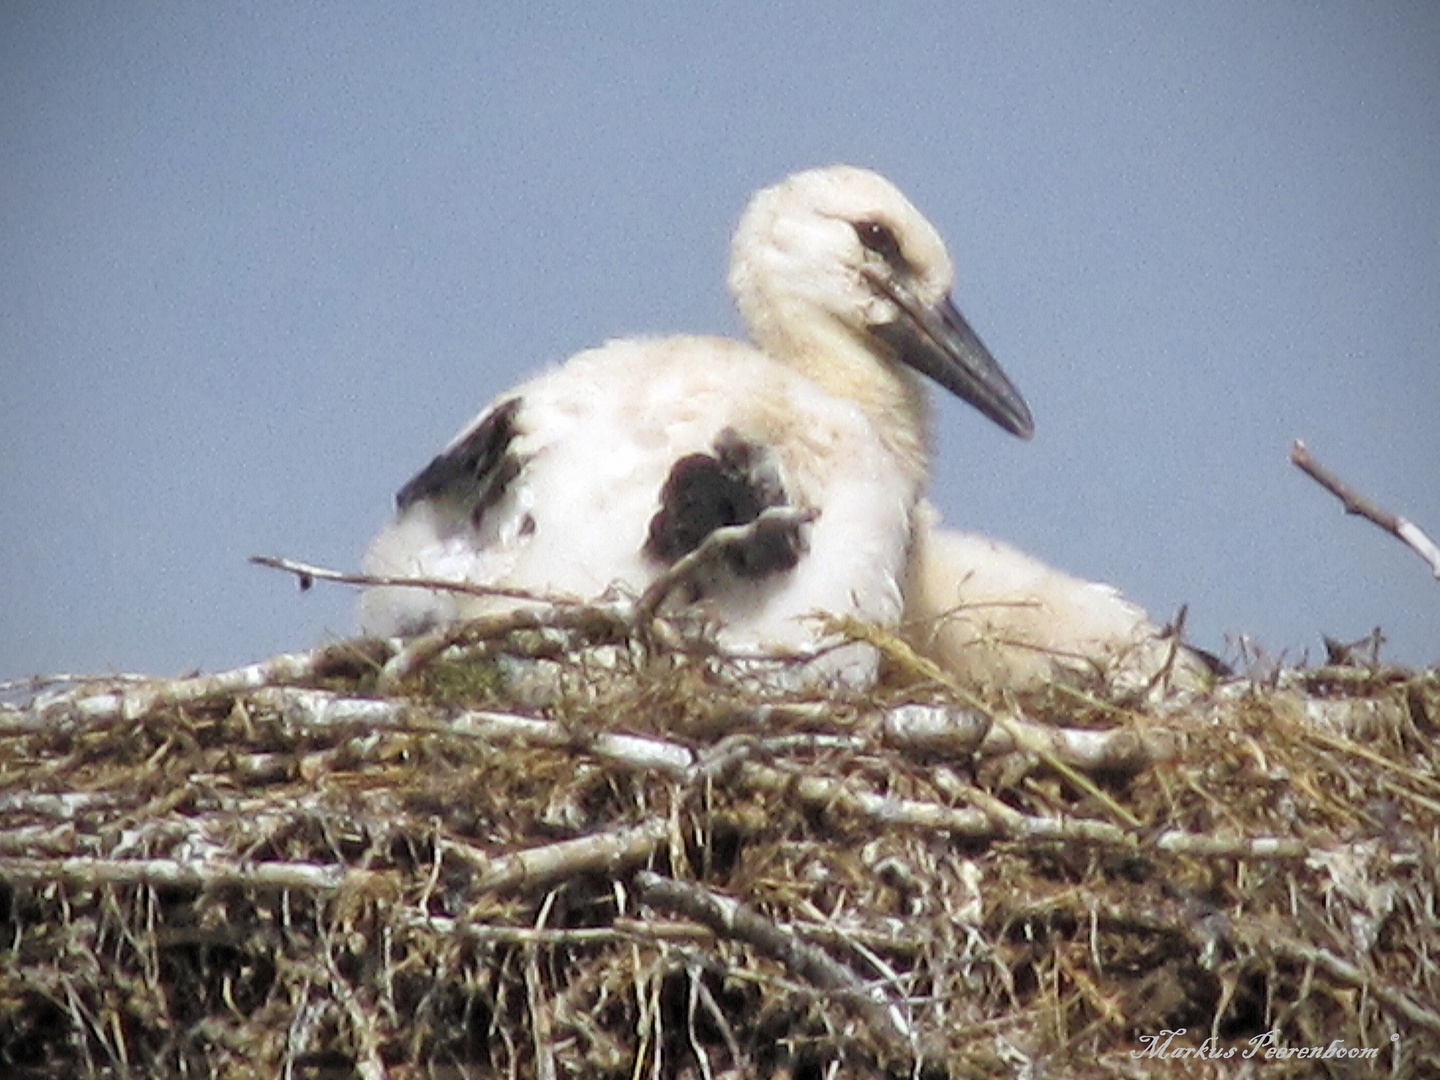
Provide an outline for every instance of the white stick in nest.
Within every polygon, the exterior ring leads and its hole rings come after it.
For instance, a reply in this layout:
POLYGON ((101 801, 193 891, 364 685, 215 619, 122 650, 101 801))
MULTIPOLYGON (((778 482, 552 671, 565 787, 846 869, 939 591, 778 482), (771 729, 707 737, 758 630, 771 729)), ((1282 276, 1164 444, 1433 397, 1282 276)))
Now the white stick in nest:
POLYGON ((102 677, 64 691, 38 695, 26 709, 7 714, 0 725, 0 730, 47 730, 120 720, 138 720, 163 708, 187 706, 237 696, 248 691, 305 682, 316 678, 329 664, 361 655, 360 646, 353 642, 342 642, 303 653, 280 654, 260 662, 225 671, 176 679, 151 678, 140 682, 127 676, 117 685, 102 677))
POLYGON ((382 878, 379 873, 335 865, 282 862, 245 863, 212 859, 184 860, 163 858, 125 859, 90 857, 52 858, 0 858, 0 879, 38 883, 63 881, 90 888, 102 885, 135 885, 216 888, 225 886, 282 890, 291 889, 324 895, 334 894, 348 887, 365 888, 382 878))
POLYGON ((406 587, 458 593, 485 598, 500 598, 559 604, 566 603, 564 598, 539 595, 529 590, 479 584, 467 581, 419 576, 399 576, 344 572, 284 557, 256 555, 248 559, 253 564, 294 574, 302 591, 309 590, 316 579, 371 588, 386 587, 406 587))
POLYGON ((1359 516, 1373 523, 1398 538, 1425 560, 1436 579, 1440 581, 1440 547, 1412 522, 1380 507, 1356 491, 1323 465, 1314 459, 1303 442, 1297 439, 1290 449, 1290 461, 1340 500, 1346 513, 1359 516))
POLYGON ((734 899, 716 894, 697 884, 679 881, 646 870, 636 873, 634 880, 641 901, 650 907, 682 914, 708 927, 719 936, 747 943, 764 955, 784 965, 793 975, 810 985, 848 1000, 858 1007, 875 1036, 908 1058, 916 1054, 915 1031, 897 1002, 891 1000, 882 986, 868 985, 848 967, 734 899))

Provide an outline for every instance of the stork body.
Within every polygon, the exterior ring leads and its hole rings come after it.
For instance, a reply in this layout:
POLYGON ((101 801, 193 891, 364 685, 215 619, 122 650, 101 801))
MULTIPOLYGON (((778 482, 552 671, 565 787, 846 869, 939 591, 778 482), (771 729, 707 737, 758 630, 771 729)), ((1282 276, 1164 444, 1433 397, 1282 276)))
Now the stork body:
POLYGON ((1175 635, 1158 627, 1143 610, 1111 586, 1076 578, 1000 541, 979 534, 941 528, 939 514, 924 501, 915 510, 913 542, 905 586, 904 634, 911 645, 954 677, 970 685, 1024 691, 1037 689, 1055 678, 1099 679, 1123 691, 1163 694, 1171 690, 1198 691, 1214 681, 1212 662, 1180 643, 1175 635))
MULTIPOLYGON (((715 617, 721 644, 739 650, 793 650, 818 644, 817 612, 894 625, 899 619, 914 517, 927 477, 928 424, 922 372, 1025 438, 1033 428, 1023 401, 949 300, 953 269, 938 234, 893 186, 872 172, 840 166, 797 174, 752 198, 733 239, 730 285, 755 344, 692 336, 617 341, 584 353, 497 398, 399 493, 396 519, 373 541, 364 565, 374 574, 439 578, 586 600, 617 587, 638 593, 719 527, 752 523, 770 506, 806 511, 805 522, 759 533, 691 585, 686 599, 715 617)), ((380 635, 406 634, 515 602, 411 587, 370 589, 361 599, 361 629, 380 635)), ((823 661, 817 671, 862 683, 873 675, 874 656, 854 646, 823 661)))
MULTIPOLYGON (((889 454, 862 411, 741 343, 701 336, 615 342, 572 358, 564 367, 516 388, 462 434, 436 463, 467 457, 477 442, 489 443, 482 474, 513 477, 485 492, 466 478, 431 491, 422 472, 403 497, 398 519, 375 540, 366 561, 370 572, 455 579, 569 598, 595 598, 616 585, 636 593, 718 526, 747 523, 770 505, 817 511, 801 535, 757 540, 737 563, 715 567, 695 601, 704 601, 729 647, 796 650, 813 642, 814 630, 803 618, 815 612, 850 613, 893 624, 901 613, 901 573, 909 541, 910 512, 923 480, 889 454)), ((410 632, 512 603, 415 589, 376 589, 363 599, 362 622, 384 632, 410 632)))

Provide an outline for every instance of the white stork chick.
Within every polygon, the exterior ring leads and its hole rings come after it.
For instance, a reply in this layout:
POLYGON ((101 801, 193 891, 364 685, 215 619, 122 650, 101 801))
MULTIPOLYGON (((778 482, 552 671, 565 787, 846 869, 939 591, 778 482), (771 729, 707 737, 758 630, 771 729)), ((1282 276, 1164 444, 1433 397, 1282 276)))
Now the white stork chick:
MULTIPOLYGON (((396 517, 372 543, 363 565, 371 574, 438 578, 578 599, 594 599, 616 586, 637 594, 718 528, 751 523, 768 507, 792 507, 809 520, 760 531, 726 556, 683 597, 715 620, 721 647, 743 652, 804 650, 820 645, 815 613, 849 616, 890 626, 898 624, 914 514, 926 483, 929 436, 923 373, 1013 433, 1028 438, 1034 428, 1026 404, 949 299, 953 268, 939 235, 892 184, 869 170, 838 166, 799 173, 753 196, 732 242, 730 288, 756 345, 699 336, 620 340, 580 354, 497 398, 398 493, 396 517)), ((360 627, 373 636, 407 634, 516 603, 412 587, 369 589, 360 600, 360 627)), ((827 654, 810 672, 862 685, 873 678, 877 658, 868 647, 855 645, 827 654)))
POLYGON ((1143 611, 1111 586, 1082 580, 1052 567, 1004 543, 979 534, 943 529, 936 509, 924 501, 917 508, 914 541, 905 590, 904 636, 914 648, 965 684, 1020 691, 1035 690, 1057 678, 1098 677, 1125 692, 1199 691, 1212 682, 1216 671, 1207 660, 1155 625, 1143 611))

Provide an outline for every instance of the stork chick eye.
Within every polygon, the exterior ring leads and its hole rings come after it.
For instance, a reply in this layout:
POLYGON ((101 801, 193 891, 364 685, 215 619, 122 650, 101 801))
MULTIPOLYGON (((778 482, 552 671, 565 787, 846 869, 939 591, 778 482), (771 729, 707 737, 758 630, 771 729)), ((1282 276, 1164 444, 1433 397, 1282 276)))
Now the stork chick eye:
POLYGON ((881 256, 888 265, 898 270, 904 268, 906 263, 894 232, 887 226, 878 221, 856 221, 853 226, 860 242, 865 248, 881 256))

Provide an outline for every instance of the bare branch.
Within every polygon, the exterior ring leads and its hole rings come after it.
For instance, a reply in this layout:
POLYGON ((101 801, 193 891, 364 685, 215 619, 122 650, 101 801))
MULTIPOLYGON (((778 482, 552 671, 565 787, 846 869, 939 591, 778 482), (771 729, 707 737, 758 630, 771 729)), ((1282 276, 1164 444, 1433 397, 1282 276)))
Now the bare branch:
POLYGON ((359 999, 350 983, 340 971, 334 956, 335 946, 327 942, 325 953, 325 968, 330 992, 349 1023, 356 1047, 355 1071, 362 1080, 386 1080, 388 1075, 381 1053, 381 1038, 375 1018, 359 999))
POLYGON ((978 752, 986 756, 999 756, 1021 749, 1043 748, 1052 759, 1086 772, 1132 775, 1174 755, 1178 748, 1179 738, 1162 728, 1123 727, 1104 731, 1058 727, 1010 718, 1004 726, 998 725, 988 732, 978 752))
POLYGON ((687 777, 696 757, 692 751, 678 744, 647 736, 603 733, 588 737, 559 723, 500 713, 475 710, 463 713, 453 719, 447 728, 476 738, 498 740, 510 739, 532 745, 580 747, 600 758, 642 770, 654 770, 677 777, 687 777))
MULTIPOLYGON (((528 1009, 531 1021, 533 1049, 535 1055, 537 1080, 556 1080, 557 1072, 551 1012, 549 1004, 545 999, 540 970, 538 944, 531 943, 524 946, 524 976, 528 1009)), ((536 919, 535 928, 543 931, 555 898, 553 891, 545 900, 536 919)))
POLYGON ((1121 727, 1109 730, 1070 729, 1008 717, 1004 724, 992 723, 990 717, 966 706, 912 704, 893 707, 885 712, 882 727, 886 743, 914 752, 942 753, 952 757, 975 753, 988 757, 1041 748, 1055 760, 1084 771, 1131 775, 1175 754, 1178 737, 1162 728, 1121 727))
POLYGON ((1417 1026, 1422 1026, 1433 1032, 1440 1033, 1440 1014, 1418 1002, 1403 990, 1387 981, 1374 972, 1368 972, 1328 950, 1285 934, 1254 927, 1255 932, 1246 934, 1253 945, 1300 962, 1317 966, 1337 981, 1366 991, 1417 1026))
POLYGON ((441 578, 375 575, 344 572, 282 557, 254 555, 248 561, 256 565, 289 573, 297 577, 301 590, 308 590, 316 579, 368 588, 383 587, 402 587, 419 588, 492 598, 506 598, 537 603, 558 605, 579 604, 578 600, 537 594, 530 591, 480 585, 475 583, 441 578))
POLYGON ((630 631, 631 617, 628 604, 595 603, 590 605, 534 606, 486 614, 442 626, 432 631, 404 640, 382 670, 377 685, 378 692, 390 693, 453 646, 468 646, 507 637, 521 631, 532 631, 542 635, 552 644, 556 653, 563 654, 584 644, 600 643, 621 638, 630 631))
POLYGON ((737 774, 744 784, 792 797, 826 812, 844 811, 880 824, 932 830, 977 839, 992 839, 1027 844, 1078 844, 1139 852, 1149 846, 1165 852, 1198 857, 1225 858, 1302 859, 1314 853, 1314 848, 1301 841, 1280 837, 1220 837, 1171 829, 1151 838, 1112 823, 1090 819, 1027 816, 976 790, 975 808, 959 808, 859 790, 845 781, 746 762, 737 774))
POLYGON ((621 868, 645 859, 667 836, 667 822, 656 819, 636 827, 595 834, 515 852, 492 861, 488 870, 476 879, 473 886, 477 893, 541 887, 584 873, 613 873, 621 868))
POLYGON ((346 641, 302 653, 280 654, 263 661, 227 671, 178 679, 156 678, 140 682, 128 677, 115 686, 102 678, 63 692, 39 695, 25 711, 5 718, 0 730, 53 730, 76 724, 138 719, 165 707, 191 705, 229 697, 242 692, 311 681, 336 661, 379 660, 377 653, 387 653, 383 645, 346 641))
POLYGON ((517 926, 482 923, 433 914, 420 909, 410 908, 399 911, 399 917, 405 926, 488 944, 498 943, 519 945, 566 946, 605 944, 659 944, 705 942, 713 940, 714 933, 689 921, 642 920, 617 917, 611 925, 590 927, 537 929, 531 926, 517 926))
POLYGON ((995 712, 949 673, 927 658, 921 656, 907 643, 891 630, 849 618, 831 620, 831 625, 851 638, 869 643, 904 669, 942 686, 964 707, 980 717, 988 719, 993 727, 1009 737, 1014 747, 1031 753, 1123 823, 1132 827, 1140 824, 1129 810, 1055 753, 1049 739, 1043 737, 1035 725, 1022 724, 1016 718, 995 712))
POLYGON ((1440 548, 1422 531, 1408 520, 1380 507, 1356 491, 1328 469, 1315 460, 1301 440, 1295 440, 1290 451, 1290 461, 1340 500, 1346 513, 1362 517, 1397 537, 1426 561, 1435 577, 1440 581, 1440 548))
MULTIPOLYGON (((0 880, 37 883, 64 881, 88 888, 103 885, 152 885, 211 888, 223 885, 270 889, 294 889, 322 895, 331 895, 349 887, 372 887, 382 879, 378 873, 341 866, 286 862, 241 863, 211 859, 182 860, 161 858, 131 859, 85 857, 40 858, 0 856, 0 880)), ((631 828, 615 830, 518 851, 492 860, 468 850, 469 861, 485 863, 485 868, 475 881, 476 892, 496 892, 547 885, 582 873, 609 873, 643 860, 666 838, 667 823, 655 821, 631 828)), ((445 846, 452 850, 460 846, 450 842, 445 846)))
POLYGON ((737 546, 751 540, 760 530, 782 526, 796 527, 814 520, 818 512, 785 506, 767 508, 753 520, 745 524, 718 528, 709 533, 700 545, 677 561, 651 583, 639 600, 636 611, 638 620, 642 626, 656 614, 669 595, 737 546))
POLYGON ((50 859, 42 858, 0 857, 0 879, 36 883, 64 881, 88 888, 103 885, 152 885, 211 888, 221 885, 271 889, 293 889, 329 895, 349 886, 368 886, 381 878, 377 873, 335 865, 271 862, 247 864, 209 859, 186 861, 171 859, 124 859, 81 857, 50 859))
POLYGON ((819 989, 839 995, 857 1005, 875 1035, 892 1050, 908 1058, 915 1056, 914 1032, 897 1003, 890 1000, 881 987, 867 987, 853 971, 816 946, 810 945, 736 900, 713 893, 699 885, 683 882, 644 870, 634 876, 639 898, 651 907, 682 914, 712 929, 717 935, 747 943, 784 966, 794 976, 819 989))

